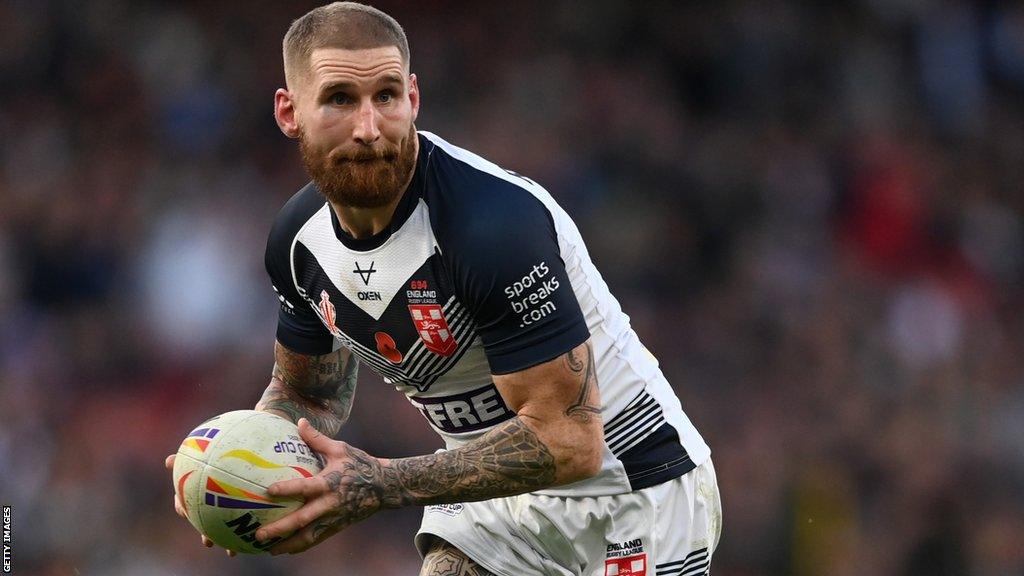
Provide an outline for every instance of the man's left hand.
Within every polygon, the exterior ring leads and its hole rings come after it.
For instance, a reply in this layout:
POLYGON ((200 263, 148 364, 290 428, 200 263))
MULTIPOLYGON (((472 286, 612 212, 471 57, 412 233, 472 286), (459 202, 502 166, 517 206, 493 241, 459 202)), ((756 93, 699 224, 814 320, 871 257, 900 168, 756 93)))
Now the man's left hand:
POLYGON ((286 516, 259 529, 256 536, 259 541, 265 541, 284 534, 292 534, 269 549, 271 554, 298 553, 318 544, 344 528, 370 516, 382 508, 383 494, 381 479, 383 468, 379 460, 344 442, 330 439, 312 427, 306 418, 301 418, 298 423, 300 436, 314 450, 325 458, 326 464, 321 472, 313 477, 294 479, 278 482, 268 487, 268 494, 274 497, 301 497, 306 501, 302 507, 286 516))

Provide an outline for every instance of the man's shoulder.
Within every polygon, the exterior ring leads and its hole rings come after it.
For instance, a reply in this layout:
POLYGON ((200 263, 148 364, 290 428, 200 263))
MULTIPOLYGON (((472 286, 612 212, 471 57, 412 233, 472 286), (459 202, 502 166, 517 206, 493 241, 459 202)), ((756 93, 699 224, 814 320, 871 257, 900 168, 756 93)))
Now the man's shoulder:
POLYGON ((509 232, 524 232, 536 226, 547 228, 551 223, 551 212, 555 204, 546 190, 531 179, 506 169, 468 150, 453 145, 431 133, 420 131, 430 145, 427 150, 432 179, 426 197, 434 230, 442 242, 446 239, 464 242, 472 242, 497 237, 507 241, 509 232))
POLYGON ((428 165, 434 173, 437 180, 442 186, 435 191, 443 193, 492 200, 513 191, 535 196, 547 193, 539 184, 513 171, 505 169, 493 162, 471 151, 452 144, 432 132, 420 131, 427 143, 428 165))
POLYGON ((269 235, 268 244, 285 243, 290 245, 291 241, 307 221, 324 207, 326 200, 319 192, 311 181, 301 188, 285 203, 276 216, 269 235))

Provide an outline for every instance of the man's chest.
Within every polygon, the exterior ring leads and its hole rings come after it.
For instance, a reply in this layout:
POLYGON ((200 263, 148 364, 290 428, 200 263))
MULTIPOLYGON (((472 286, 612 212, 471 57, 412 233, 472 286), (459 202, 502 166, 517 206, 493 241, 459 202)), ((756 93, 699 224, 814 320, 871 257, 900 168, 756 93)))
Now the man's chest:
POLYGON ((422 390, 456 365, 475 339, 474 325, 468 311, 459 299, 434 238, 425 209, 413 214, 403 227, 378 248, 366 251, 350 250, 336 238, 328 216, 310 221, 297 237, 291 253, 296 286, 327 329, 365 363, 390 381, 405 383, 422 390))

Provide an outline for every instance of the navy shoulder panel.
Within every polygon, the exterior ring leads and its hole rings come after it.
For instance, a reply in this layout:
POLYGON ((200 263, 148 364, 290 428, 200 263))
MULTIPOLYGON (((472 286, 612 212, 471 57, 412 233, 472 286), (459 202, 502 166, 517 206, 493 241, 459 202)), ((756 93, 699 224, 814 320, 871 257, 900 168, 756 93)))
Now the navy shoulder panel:
POLYGON ((283 244, 285 249, 289 248, 292 240, 304 224, 326 204, 326 200, 323 195, 319 193, 314 184, 310 182, 293 195, 283 206, 275 218, 268 241, 268 249, 272 247, 279 248, 278 244, 283 244))
POLYGON ((540 188, 532 181, 505 171, 478 157, 429 135, 433 147, 424 150, 429 154, 430 177, 424 194, 429 210, 433 231, 457 294, 473 315, 493 373, 498 374, 515 372, 553 359, 585 341, 589 333, 566 271, 553 218, 549 208, 530 190, 540 188))
POLYGON ((326 354, 333 349, 334 339, 298 292, 293 279, 291 255, 292 244, 301 227, 323 207, 326 200, 310 182, 297 192, 279 211, 269 234, 265 255, 265 267, 280 301, 277 334, 277 340, 295 352, 312 355, 326 354))

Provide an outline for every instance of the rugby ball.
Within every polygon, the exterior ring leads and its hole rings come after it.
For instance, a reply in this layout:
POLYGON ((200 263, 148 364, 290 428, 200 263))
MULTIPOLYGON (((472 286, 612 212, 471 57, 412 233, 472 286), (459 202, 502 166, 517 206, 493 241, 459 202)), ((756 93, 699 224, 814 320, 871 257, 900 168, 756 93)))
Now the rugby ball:
POLYGON ((284 537, 260 543, 255 540, 255 532, 260 527, 276 520, 299 508, 304 503, 299 499, 269 497, 265 488, 278 481, 312 476, 322 471, 322 459, 300 438, 297 426, 289 420, 267 412, 251 410, 238 410, 219 415, 200 424, 185 437, 178 450, 174 461, 173 478, 175 491, 181 498, 189 522, 201 533, 223 548, 241 553, 260 554, 284 537))

